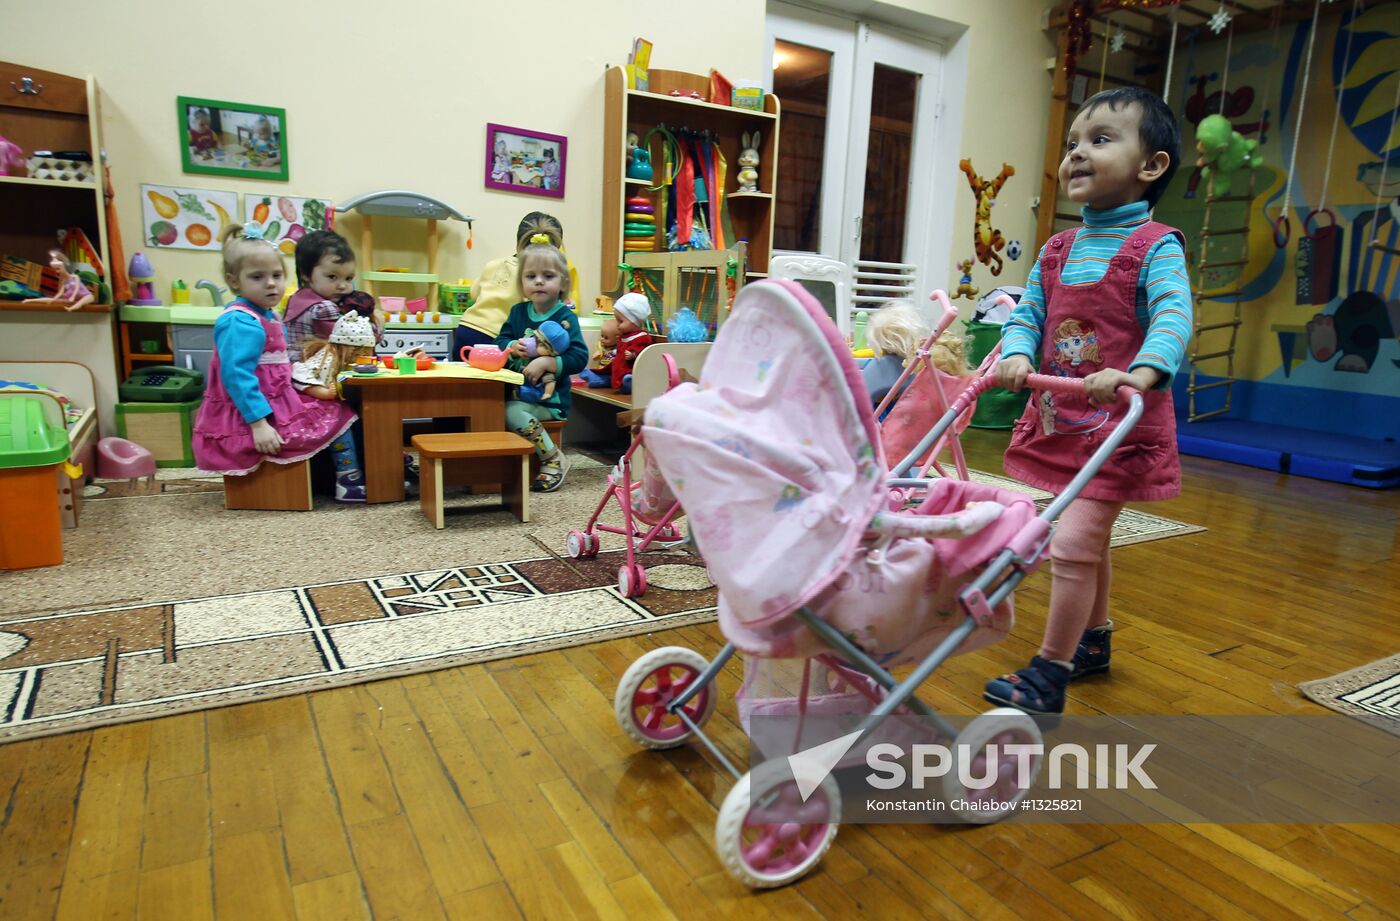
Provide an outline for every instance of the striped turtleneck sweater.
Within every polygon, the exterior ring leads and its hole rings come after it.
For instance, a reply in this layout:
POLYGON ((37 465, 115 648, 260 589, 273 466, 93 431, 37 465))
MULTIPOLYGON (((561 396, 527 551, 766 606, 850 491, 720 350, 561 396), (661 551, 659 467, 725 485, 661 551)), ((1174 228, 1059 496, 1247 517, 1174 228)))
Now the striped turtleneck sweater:
MULTIPOLYGON (((1149 250, 1138 280, 1136 310, 1139 323, 1145 331, 1144 344, 1126 371, 1147 365, 1163 374, 1157 388, 1167 388, 1184 360, 1186 347, 1192 333, 1192 304, 1183 248, 1175 235, 1166 235, 1149 250)), ((1091 284, 1103 278, 1110 261, 1131 234, 1150 219, 1148 203, 1142 201, 1106 210, 1082 209, 1084 227, 1076 234, 1060 276, 1065 287, 1091 284)), ((1043 247, 1028 279, 1026 291, 1003 330, 1002 355, 1024 354, 1034 363, 1039 360, 1045 315, 1045 295, 1041 285, 1039 257, 1044 255, 1043 247)))

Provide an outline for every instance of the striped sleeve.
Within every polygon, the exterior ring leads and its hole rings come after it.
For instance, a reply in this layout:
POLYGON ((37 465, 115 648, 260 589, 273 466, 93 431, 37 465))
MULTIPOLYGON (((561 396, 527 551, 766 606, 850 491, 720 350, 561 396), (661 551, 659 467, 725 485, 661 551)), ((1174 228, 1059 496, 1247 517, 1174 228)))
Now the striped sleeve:
POLYGON ((1020 301, 1013 310, 1010 319, 1002 326, 1002 359, 1017 354, 1026 356, 1033 366, 1038 365, 1046 313, 1044 292, 1041 283, 1040 260, 1044 253, 1043 246, 1028 277, 1025 291, 1020 301))
POLYGON ((1192 303, 1183 247, 1175 234, 1169 234, 1158 241, 1147 257, 1145 284, 1147 325, 1144 343, 1128 370, 1143 366, 1155 368, 1164 375, 1157 389, 1169 388, 1177 371, 1183 364, 1188 343, 1192 334, 1192 303))

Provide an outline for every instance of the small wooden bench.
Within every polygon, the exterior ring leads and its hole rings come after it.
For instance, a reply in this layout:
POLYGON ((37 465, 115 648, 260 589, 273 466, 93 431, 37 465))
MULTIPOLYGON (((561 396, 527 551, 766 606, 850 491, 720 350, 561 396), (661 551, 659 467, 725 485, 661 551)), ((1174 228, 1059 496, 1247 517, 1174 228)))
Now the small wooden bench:
POLYGON ((444 527, 444 483, 480 486, 499 484, 503 502, 522 522, 529 522, 530 459, 534 454, 534 447, 529 441, 511 432, 459 432, 415 435, 411 443, 419 451, 420 471, 420 505, 425 516, 438 530, 444 527))
POLYGON ((291 464, 283 464, 265 461, 253 472, 239 476, 224 475, 223 480, 226 510, 267 510, 310 511, 313 507, 309 461, 302 460, 291 464))

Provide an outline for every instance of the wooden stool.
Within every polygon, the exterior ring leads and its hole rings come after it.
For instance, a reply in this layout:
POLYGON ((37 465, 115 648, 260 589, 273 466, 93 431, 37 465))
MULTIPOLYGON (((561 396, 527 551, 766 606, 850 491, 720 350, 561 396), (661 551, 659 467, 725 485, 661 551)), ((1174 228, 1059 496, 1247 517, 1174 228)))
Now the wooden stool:
POLYGON ((226 475, 223 479, 226 510, 280 510, 309 511, 313 508, 309 464, 306 459, 290 464, 280 464, 265 460, 253 473, 239 476, 226 475))
MULTIPOLYGON (((542 428, 547 432, 558 450, 562 451, 564 446, 563 439, 563 432, 566 424, 565 420, 556 420, 541 423, 542 428)), ((538 476, 540 467, 538 455, 536 454, 530 457, 530 476, 532 480, 538 476)))
POLYGON ((424 514, 437 530, 444 527, 443 491, 445 483, 479 486, 499 484, 504 504, 523 522, 529 522, 529 458, 534 456, 534 447, 529 441, 511 432, 463 432, 415 435, 411 443, 420 453, 420 504, 424 514))

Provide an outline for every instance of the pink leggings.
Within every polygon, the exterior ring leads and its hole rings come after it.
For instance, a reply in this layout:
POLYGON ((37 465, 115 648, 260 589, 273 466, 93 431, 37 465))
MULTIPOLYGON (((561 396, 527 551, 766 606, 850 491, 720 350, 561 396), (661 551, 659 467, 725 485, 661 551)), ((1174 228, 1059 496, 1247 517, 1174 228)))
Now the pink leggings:
POLYGON ((1080 498, 1071 502, 1059 519, 1050 549, 1053 578, 1048 618, 1040 655, 1047 660, 1071 661, 1084 629, 1107 624, 1111 571, 1109 544, 1112 526, 1123 506, 1122 502, 1080 498))

